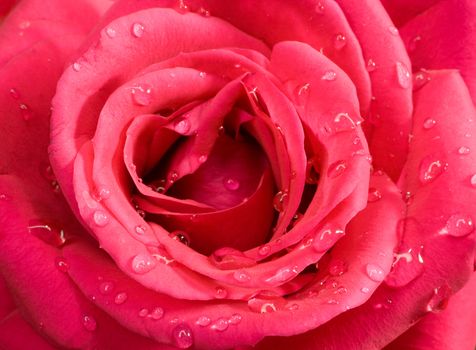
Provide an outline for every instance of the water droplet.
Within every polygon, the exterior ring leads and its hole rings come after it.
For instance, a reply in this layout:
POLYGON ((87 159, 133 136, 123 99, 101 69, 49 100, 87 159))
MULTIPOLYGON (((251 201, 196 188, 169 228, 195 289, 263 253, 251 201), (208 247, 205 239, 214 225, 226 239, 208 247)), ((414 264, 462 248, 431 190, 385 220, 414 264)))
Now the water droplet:
POLYGON ((228 320, 224 318, 220 318, 216 320, 210 325, 210 327, 211 329, 217 331, 224 331, 228 328, 229 324, 228 325, 228 320))
POLYGON ((148 309, 145 308, 141 309, 138 313, 139 317, 143 317, 142 318, 146 317, 149 313, 148 309))
POLYGON ((277 294, 271 291, 261 291, 251 297, 248 301, 248 306, 251 311, 258 313, 270 313, 275 312, 279 310, 283 310, 287 302, 284 298, 277 294))
POLYGON ((346 262, 341 259, 336 259, 332 261, 329 266, 329 274, 332 276, 339 276, 343 274, 348 271, 348 266, 346 262))
POLYGON ((346 233, 342 230, 337 228, 324 228, 318 232, 312 242, 314 250, 321 253, 326 251, 334 245, 337 240, 346 233))
POLYGON ((329 177, 330 178, 335 178, 339 176, 345 171, 347 167, 347 163, 343 160, 339 160, 331 164, 328 169, 327 174, 329 177))
POLYGON ((226 297, 227 296, 227 292, 225 288, 221 287, 216 287, 215 290, 215 297, 218 299, 222 299, 226 297))
POLYGON ((382 196, 381 192, 377 189, 373 187, 370 187, 368 193, 368 202, 371 203, 375 202, 382 198, 382 196))
POLYGON ((411 85, 411 76, 409 71, 405 64, 401 62, 396 62, 396 66, 395 64, 396 69, 397 79, 398 83, 401 87, 406 89, 407 88, 411 85))
POLYGON ((433 181, 437 178, 444 172, 446 171, 448 164, 442 161, 431 156, 428 156, 421 160, 419 178, 422 184, 427 184, 433 181))
POLYGON ((341 34, 337 34, 334 40, 334 47, 336 50, 340 50, 344 48, 347 42, 345 35, 341 34))
POLYGON ((451 288, 446 284, 442 285, 442 286, 435 288, 431 297, 426 307, 426 311, 436 313, 443 311, 447 307, 449 299, 451 295, 451 288))
POLYGON ((421 70, 413 75, 413 91, 416 91, 420 89, 424 86, 431 80, 431 76, 430 75, 427 71, 421 70))
POLYGON ((228 320, 228 323, 232 325, 236 325, 240 323, 243 317, 239 314, 236 313, 232 315, 231 316, 228 320))
POLYGON ((394 26, 390 26, 389 25, 388 30, 392 35, 397 36, 399 35, 399 30, 394 26))
POLYGON ((86 315, 84 315, 83 318, 83 325, 86 330, 91 331, 91 332, 96 330, 97 326, 97 324, 94 318, 90 316, 86 315))
POLYGON ((200 71, 199 74, 200 78, 205 78, 207 75, 207 73, 203 71, 200 71))
POLYGON ((204 17, 208 17, 210 16, 210 12, 204 8, 202 7, 200 7, 197 12, 204 17))
POLYGON ((201 164, 205 163, 207 161, 208 157, 206 155, 202 155, 198 158, 198 162, 201 164))
POLYGON ((321 80, 329 81, 333 81, 336 80, 337 76, 337 74, 336 72, 332 70, 328 70, 321 76, 321 80))
POLYGON ((133 23, 133 24, 131 28, 131 33, 134 37, 139 38, 143 36, 145 27, 144 29, 144 27, 143 24, 139 23, 133 23))
POLYGON ((211 322, 211 319, 209 317, 205 316, 201 316, 196 320, 195 324, 199 326, 204 327, 208 326, 211 322))
POLYGON ((146 84, 141 84, 143 85, 139 85, 132 87, 131 92, 132 99, 134 103, 140 106, 147 106, 151 104, 152 100, 152 88, 150 85, 146 84))
POLYGON ((127 293, 123 292, 121 292, 117 294, 114 299, 115 304, 120 305, 124 303, 127 299, 128 297, 127 293))
POLYGON ((449 217, 446 223, 445 227, 440 230, 439 234, 447 235, 446 234, 457 237, 464 237, 470 234, 474 231, 474 226, 473 221, 471 216, 467 215, 458 214, 454 214, 449 217))
POLYGON ((27 105, 22 103, 22 104, 19 105, 20 113, 23 119, 26 121, 30 120, 32 118, 33 114, 32 112, 27 105))
POLYGON ((139 225, 135 227, 135 232, 140 235, 144 235, 147 229, 146 227, 142 225, 139 225))
POLYGON ((95 199, 96 201, 100 202, 109 198, 111 194, 110 190, 104 187, 101 187, 93 193, 91 197, 95 199))
POLYGON ((179 174, 175 171, 173 171, 169 173, 168 177, 168 181, 171 185, 172 184, 179 178, 179 174))
POLYGON ((367 62, 367 63, 366 67, 368 72, 373 72, 376 68, 376 63, 371 59, 370 58, 367 62))
POLYGON ((72 69, 77 72, 79 72, 81 69, 81 64, 77 62, 74 62, 72 65, 72 69))
POLYGON ((191 245, 190 244, 190 239, 187 233, 183 231, 178 230, 170 233, 169 232, 169 237, 187 246, 191 245))
POLYGON ((236 269, 253 266, 258 263, 253 259, 249 258, 242 252, 233 248, 228 247, 224 247, 215 251, 209 258, 212 263, 220 269, 225 270, 232 269, 236 269))
POLYGON ((466 155, 470 153, 470 149, 469 148, 465 146, 460 146, 462 147, 459 147, 457 151, 458 153, 458 154, 462 155, 466 155))
POLYGON ((422 274, 424 270, 423 259, 422 255, 423 245, 417 248, 401 249, 399 253, 394 253, 394 260, 392 264, 392 269, 385 279, 385 283, 389 286, 395 288, 402 287, 414 280, 422 274))
POLYGON ((367 264, 366 267, 366 272, 368 277, 372 280, 376 282, 380 282, 384 280, 385 276, 385 273, 383 269, 379 266, 375 264, 367 264))
POLYGON ((183 135, 187 134, 190 130, 191 129, 191 125, 189 120, 184 118, 180 118, 174 122, 174 130, 178 133, 183 135))
POLYGON ((238 190, 240 187, 240 182, 237 180, 233 178, 225 178, 224 181, 224 185, 226 189, 233 191, 238 190))
POLYGON ((117 33, 115 29, 110 27, 109 27, 107 28, 106 29, 106 33, 108 37, 112 38, 116 37, 117 33))
POLYGON ((193 344, 193 336, 192 331, 189 326, 183 323, 181 323, 175 327, 172 333, 172 334, 175 344, 178 348, 185 349, 191 347, 193 344))
POLYGON ((27 20, 26 21, 22 21, 19 25, 18 27, 23 30, 24 30, 30 27, 31 26, 31 22, 27 20))
POLYGON ((299 273, 299 269, 298 266, 288 266, 290 267, 285 267, 278 269, 274 275, 266 279, 265 282, 269 284, 274 285, 281 284, 289 281, 296 277, 299 273))
POLYGON ((325 9, 325 6, 320 2, 318 2, 315 7, 315 11, 319 14, 323 14, 325 9))
POLYGON ((334 118, 334 123, 333 128, 334 132, 342 132, 351 130, 355 129, 356 125, 358 125, 362 122, 359 119, 356 123, 349 114, 345 112, 341 112, 343 113, 338 113, 334 118))
POLYGON ((48 244, 53 246, 58 247, 62 246, 66 241, 65 234, 63 230, 58 228, 51 224, 42 221, 37 219, 34 219, 29 221, 28 229, 29 233, 39 239, 48 244))
POLYGON ((305 104, 309 95, 310 91, 310 83, 304 83, 306 84, 299 85, 296 87, 295 94, 295 98, 296 104, 301 105, 301 106, 305 104))
POLYGON ((423 124, 423 128, 428 130, 429 129, 433 128, 436 124, 436 122, 435 120, 431 118, 427 118, 427 120, 426 118, 423 124))
POLYGON ((245 283, 251 280, 251 276, 245 271, 241 270, 238 270, 233 273, 233 275, 234 279, 239 282, 241 283, 245 283))
POLYGON ((109 219, 108 215, 105 212, 98 210, 94 212, 93 216, 93 220, 96 225, 100 227, 103 227, 109 223, 109 219))
POLYGON ((410 40, 408 44, 408 50, 411 52, 415 50, 416 50, 417 47, 419 42, 422 40, 421 36, 417 35, 410 40))
POLYGON ((472 175, 470 179, 470 183, 472 187, 476 188, 476 174, 475 174, 473 175, 472 175))
POLYGON ((274 196, 273 203, 274 209, 279 212, 283 212, 287 206, 289 199, 288 191, 286 190, 282 190, 284 191, 280 191, 274 196))
POLYGON ((66 273, 69 269, 69 265, 63 257, 57 257, 55 260, 55 265, 58 270, 64 273, 66 273))
POLYGON ((370 292, 370 289, 367 287, 362 287, 361 290, 362 293, 366 294, 370 292))
POLYGON ((131 264, 133 272, 137 273, 138 274, 144 274, 150 271, 155 267, 156 263, 154 259, 150 255, 146 254, 138 254, 132 259, 131 264))
POLYGON ((19 93, 15 88, 11 88, 9 91, 10 96, 14 99, 18 99, 20 98, 20 94, 19 93))
POLYGON ((151 313, 147 315, 147 317, 153 320, 157 320, 161 319, 164 315, 164 311, 163 308, 159 307, 155 307, 151 312, 151 313))
POLYGON ((105 295, 109 294, 113 291, 114 287, 114 283, 109 281, 103 281, 99 286, 99 290, 101 294, 105 295))
POLYGON ((258 254, 262 256, 266 256, 270 253, 271 249, 272 248, 268 245, 266 244, 262 246, 258 249, 258 254))

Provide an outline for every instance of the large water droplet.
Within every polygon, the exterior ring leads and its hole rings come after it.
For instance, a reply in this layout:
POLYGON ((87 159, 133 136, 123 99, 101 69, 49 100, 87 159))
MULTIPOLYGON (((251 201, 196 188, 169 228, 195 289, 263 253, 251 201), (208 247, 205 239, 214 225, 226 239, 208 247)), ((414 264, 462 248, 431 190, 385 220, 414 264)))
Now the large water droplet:
POLYGON ((431 118, 427 118, 427 120, 426 118, 423 124, 423 128, 428 130, 429 129, 433 128, 436 124, 436 122, 435 120, 431 118))
POLYGON ((225 188, 231 191, 234 191, 239 189, 240 187, 240 182, 237 180, 233 178, 225 178, 224 180, 224 184, 225 188))
POLYGON ((405 88, 405 89, 409 87, 411 83, 411 76, 409 71, 405 64, 401 62, 396 62, 396 71, 398 84, 403 88, 405 88))
POLYGON ((379 266, 378 265, 370 263, 366 265, 366 272, 368 277, 372 280, 376 282, 380 282, 384 280, 385 276, 385 273, 383 269, 379 266))
POLYGON ((422 274, 424 270, 424 261, 422 255, 423 245, 417 248, 401 249, 399 253, 395 253, 391 271, 390 272, 385 279, 385 283, 389 286, 395 288, 402 287, 414 280, 422 274))
POLYGON ((183 231, 177 230, 178 231, 174 231, 169 234, 169 237, 187 246, 191 245, 190 244, 190 239, 187 233, 183 231))
POLYGON ((451 288, 446 284, 442 285, 442 286, 435 288, 431 297, 426 307, 426 311, 436 313, 443 311, 447 307, 449 299, 451 295, 451 288))
POLYGON ((114 289, 114 283, 109 281, 103 281, 99 286, 99 290, 101 294, 106 295, 112 293, 112 292, 114 289))
POLYGON ((347 40, 344 34, 337 34, 334 40, 334 47, 336 50, 340 50, 344 48, 347 42, 347 40))
POLYGON ((288 266, 278 269, 274 275, 266 279, 265 282, 272 285, 281 284, 289 281, 296 277, 299 273, 299 269, 298 266, 288 266))
POLYGON ((319 231, 312 242, 313 249, 321 253, 326 251, 333 246, 338 239, 343 236, 345 232, 341 229, 337 228, 327 228, 323 229, 319 231))
POLYGON ((45 242, 50 245, 57 247, 62 246, 66 241, 65 234, 63 230, 58 228, 51 224, 44 222, 40 220, 35 219, 29 221, 28 229, 29 233, 45 242))
POLYGON ((444 228, 439 231, 440 234, 446 235, 446 234, 457 237, 464 237, 470 234, 474 231, 474 224, 471 216, 467 215, 459 214, 454 214, 449 217, 444 228))
POLYGON ((270 313, 275 312, 279 310, 283 310, 287 302, 284 298, 277 294, 271 291, 262 291, 252 296, 248 301, 248 306, 251 311, 258 313, 270 313))
POLYGON ((327 174, 329 177, 330 178, 335 178, 339 176, 345 171, 347 167, 347 163, 343 160, 340 160, 330 164, 328 169, 327 174))
POLYGON ((211 330, 219 331, 221 332, 224 331, 229 327, 228 320, 224 318, 220 318, 216 320, 210 325, 211 330))
POLYGON ((152 270, 156 265, 156 261, 150 255, 146 254, 138 254, 133 258, 131 262, 132 271, 138 274, 144 274, 152 270))
POLYGON ((146 84, 142 84, 140 85, 134 86, 131 90, 131 94, 133 102, 138 105, 141 106, 147 106, 151 104, 152 100, 152 88, 150 85, 146 84))
POLYGON ((109 219, 108 215, 104 212, 100 210, 98 210, 94 212, 93 216, 93 220, 96 225, 100 227, 103 227, 109 223, 109 219))
POLYGON ((274 196, 273 203, 274 209, 279 212, 283 212, 287 206, 289 199, 288 191, 286 190, 282 190, 284 191, 280 191, 274 196))
POLYGON ((124 303, 127 299, 128 297, 127 293, 123 292, 117 293, 114 299, 114 303, 118 305, 120 305, 124 303))
POLYGON ((447 163, 432 156, 428 156, 421 160, 419 178, 422 184, 427 184, 433 181, 446 171, 448 165, 447 163))
POLYGON ((84 315, 83 318, 83 325, 85 329, 91 332, 96 330, 97 326, 97 324, 95 320, 92 316, 86 315, 84 315))
POLYGON ((180 118, 174 122, 174 130, 178 133, 183 135, 187 134, 190 130, 191 129, 191 125, 189 120, 185 118, 180 118))
POLYGON ((132 27, 131 28, 131 33, 134 37, 139 38, 143 36, 144 32, 144 28, 143 24, 139 23, 133 23, 132 27))
POLYGON ((181 349, 185 349, 191 347, 193 344, 193 336, 191 328, 187 325, 183 323, 181 323, 175 327, 172 333, 172 336, 174 340, 176 346, 181 349))
POLYGON ((225 270, 232 269, 236 269, 253 266, 257 264, 255 260, 248 257, 242 252, 233 248, 228 247, 224 247, 215 251, 209 258, 212 263, 220 269, 225 270))

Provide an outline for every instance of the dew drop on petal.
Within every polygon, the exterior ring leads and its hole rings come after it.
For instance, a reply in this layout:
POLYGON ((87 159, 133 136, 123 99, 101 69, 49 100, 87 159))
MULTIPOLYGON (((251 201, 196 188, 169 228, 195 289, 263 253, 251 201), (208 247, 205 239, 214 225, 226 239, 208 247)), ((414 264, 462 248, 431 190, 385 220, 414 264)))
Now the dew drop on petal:
POLYGON ((375 264, 367 264, 366 267, 366 273, 368 277, 372 280, 376 282, 380 282, 384 280, 385 276, 385 273, 383 269, 379 266, 375 264))
POLYGON ((388 30, 392 35, 397 36, 399 35, 399 30, 394 26, 390 26, 389 25, 388 30))
POLYGON ((195 324, 199 326, 204 327, 208 326, 211 322, 211 319, 207 316, 200 316, 195 322, 195 324))
POLYGON ((211 330, 219 331, 221 332, 224 331, 229 327, 228 320, 224 318, 220 318, 216 320, 210 325, 211 330))
POLYGON ((127 293, 123 292, 117 293, 114 299, 114 303, 118 305, 120 305, 124 303, 127 299, 128 297, 127 293))
POLYGON ((347 164, 344 160, 340 160, 330 164, 328 169, 327 174, 329 177, 330 178, 335 178, 339 176, 345 171, 347 167, 347 164))
POLYGON ((84 315, 83 318, 83 325, 86 330, 91 331, 91 332, 96 330, 97 326, 97 324, 94 318, 88 315, 84 315))
POLYGON ((99 286, 99 290, 101 294, 106 295, 112 293, 112 292, 114 289, 114 283, 109 281, 103 281, 99 286))
POLYGON ((426 306, 426 311, 436 313, 443 311, 447 307, 449 299, 451 295, 451 288, 446 284, 441 286, 434 289, 431 297, 426 306))
POLYGON ((241 270, 238 270, 233 273, 233 275, 234 279, 239 282, 241 283, 245 283, 251 280, 251 276, 245 271, 241 270))
POLYGON ((139 85, 132 87, 131 92, 132 99, 135 104, 141 106, 147 106, 151 104, 152 100, 152 88, 150 85, 146 84, 141 84, 143 85, 139 85))
POLYGON ((41 220, 34 219, 29 221, 28 230, 30 234, 48 244, 52 246, 59 247, 63 245, 66 241, 65 234, 63 230, 58 228, 51 224, 42 222, 41 220))
POLYGON ((381 192, 377 189, 373 187, 370 187, 368 193, 368 202, 371 203, 375 202, 382 198, 382 196, 381 192))
POLYGON ((132 259, 131 264, 133 272, 137 273, 138 274, 144 274, 152 270, 156 265, 156 263, 154 259, 150 255, 146 254, 138 254, 132 259))
POLYGON ((417 91, 427 84, 431 79, 430 75, 427 71, 421 70, 413 75, 413 91, 417 91))
POLYGON ((191 245, 190 244, 190 239, 187 233, 186 233, 183 231, 177 230, 170 233, 169 232, 169 237, 187 246, 191 245))
POLYGON ((271 291, 266 291, 266 290, 257 293, 251 297, 248 301, 248 306, 251 311, 258 313, 272 313, 284 309, 287 302, 284 298, 277 294, 271 291))
POLYGON ((236 325, 240 323, 243 317, 239 314, 236 313, 232 315, 231 316, 228 320, 228 323, 232 325, 236 325))
POLYGON ((404 89, 408 88, 411 84, 411 76, 409 71, 405 64, 401 62, 396 62, 396 72, 398 84, 404 89))
POLYGON ((200 157, 199 155, 198 162, 201 164, 205 163, 207 161, 208 157, 205 155, 201 155, 200 157))
POLYGON ((216 287, 215 290, 215 297, 218 299, 222 299, 226 298, 227 294, 227 292, 225 288, 223 287, 216 287))
POLYGON ((362 293, 366 294, 370 292, 370 289, 367 287, 362 287, 361 290, 362 293))
POLYGON ((431 156, 426 156, 428 157, 423 158, 420 164, 419 179, 422 184, 427 184, 433 181, 446 171, 448 164, 442 161, 431 156))
POLYGON ((57 269, 61 272, 66 273, 69 269, 69 265, 63 257, 57 257, 55 260, 55 265, 57 269))
POLYGON ((258 250, 258 254, 262 256, 266 256, 270 253, 271 249, 271 247, 269 245, 265 244, 266 245, 262 245, 258 250))
POLYGON ((32 118, 33 114, 29 107, 25 104, 23 104, 23 103, 19 105, 20 113, 23 119, 26 121, 30 120, 32 118))
POLYGON ((111 27, 107 27, 106 29, 106 33, 108 37, 112 38, 116 37, 117 33, 115 29, 111 27))
POLYGON ((176 346, 181 349, 185 349, 191 347, 193 344, 193 336, 192 331, 189 326, 183 323, 179 324, 173 329, 172 334, 173 339, 176 346))
POLYGON ((16 100, 20 98, 20 94, 19 93, 15 88, 11 88, 9 91, 10 96, 14 99, 16 99, 16 100))
POLYGON ((315 5, 315 9, 316 13, 321 14, 323 14, 325 9, 325 6, 320 2, 319 2, 315 5))
POLYGON ((77 62, 74 62, 72 65, 72 69, 77 72, 79 72, 81 69, 81 64, 77 62))
POLYGON ((460 146, 462 147, 459 147, 457 151, 459 153, 457 154, 464 155, 468 155, 470 153, 470 149, 469 148, 465 146, 460 146))
POLYGON ((153 320, 157 320, 161 319, 164 315, 164 311, 163 308, 159 307, 155 307, 147 316, 149 318, 153 320))
POLYGON ((288 191, 286 190, 282 190, 284 191, 280 191, 274 196, 273 203, 274 209, 279 212, 283 212, 287 206, 289 199, 288 191))
POLYGON ((475 174, 473 175, 472 175, 470 179, 470 183, 473 188, 476 188, 476 174, 475 174))
POLYGON ((329 81, 333 81, 336 80, 337 76, 337 74, 336 72, 332 70, 328 70, 321 76, 321 80, 329 81))
POLYGON ((298 266, 290 266, 286 267, 283 267, 277 270, 275 274, 272 276, 266 279, 265 282, 272 285, 284 283, 289 281, 296 277, 299 273, 299 270, 298 266))
POLYGON ((240 187, 240 182, 237 180, 233 178, 225 178, 224 180, 224 184, 225 188, 231 191, 235 191, 239 189, 240 187))
POLYGON ((314 250, 321 253, 326 251, 332 247, 340 237, 344 236, 345 232, 338 228, 331 228, 327 227, 319 231, 316 235, 312 241, 312 245, 314 250))
POLYGON ((343 274, 348 271, 348 266, 346 262, 341 259, 334 259, 329 265, 329 274, 332 276, 339 276, 343 274))
POLYGON ((93 220, 96 225, 100 227, 103 227, 109 223, 109 218, 107 214, 102 211, 98 210, 94 212, 93 216, 93 220))
POLYGON ((449 217, 444 228, 439 231, 440 234, 447 234, 456 237, 464 237, 470 234, 474 231, 474 224, 471 216, 467 215, 459 214, 454 214, 449 217))
POLYGON ((427 118, 427 120, 426 118, 423 124, 423 128, 428 130, 429 129, 433 128, 436 124, 436 122, 435 120, 431 118, 427 118))
POLYGON ((367 62, 367 63, 366 67, 368 72, 373 72, 376 68, 376 63, 371 59, 370 58, 367 62))
POLYGON ((140 310, 139 309, 138 315, 143 318, 147 316, 149 313, 148 309, 144 308, 140 310))
POLYGON ((334 47, 336 50, 340 50, 344 48, 347 42, 345 35, 341 34, 337 34, 334 40, 334 47))
POLYGON ((139 23, 133 23, 133 24, 131 28, 131 33, 134 37, 139 38, 143 36, 145 27, 144 29, 144 27, 143 24, 139 23))
POLYGON ((135 228, 135 233, 137 233, 139 235, 144 235, 147 229, 145 226, 141 225, 137 225, 135 228))
POLYGON ((174 122, 174 130, 178 133, 183 135, 187 134, 190 130, 191 129, 191 125, 189 120, 184 118, 180 118, 174 122))

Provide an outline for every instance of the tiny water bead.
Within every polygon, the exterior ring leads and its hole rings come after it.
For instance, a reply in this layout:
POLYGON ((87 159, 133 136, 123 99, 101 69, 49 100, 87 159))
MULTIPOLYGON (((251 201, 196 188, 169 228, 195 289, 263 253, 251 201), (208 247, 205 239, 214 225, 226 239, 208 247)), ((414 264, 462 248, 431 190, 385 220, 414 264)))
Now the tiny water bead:
POLYGON ((330 264, 328 269, 331 276, 340 276, 344 274, 348 270, 348 266, 346 262, 344 260, 340 259, 334 259, 330 264))
POLYGON ((262 246, 258 249, 258 254, 262 256, 266 256, 270 253, 271 249, 272 248, 268 245, 266 244, 262 246))
POLYGON ((367 294, 371 291, 370 290, 368 287, 363 287, 360 289, 362 293, 367 294))
POLYGON ((216 287, 215 290, 215 297, 218 299, 222 299, 226 298, 227 294, 227 292, 225 288, 223 287, 216 287))
POLYGON ((80 71, 82 67, 80 63, 78 62, 74 62, 72 65, 72 69, 76 72, 79 72, 80 71))
POLYGON ((19 93, 15 88, 11 88, 9 91, 10 96, 14 99, 16 99, 16 100, 20 98, 20 94, 19 93))
POLYGON ((470 149, 469 148, 465 146, 462 146, 457 149, 457 153, 461 155, 468 155, 470 153, 470 149))
POLYGON ((198 162, 201 164, 205 163, 207 161, 208 157, 205 155, 201 155, 200 157, 199 155, 198 162))
POLYGON ((91 332, 96 330, 97 326, 96 320, 91 316, 87 315, 84 315, 82 320, 84 328, 89 331, 91 332))
POLYGON ((134 230, 136 234, 140 235, 144 235, 147 229, 145 226, 141 225, 137 225, 134 230))
POLYGON ((239 189, 240 187, 240 182, 237 180, 233 178, 225 178, 224 180, 224 184, 225 188, 231 191, 235 191, 239 189))
POLYGON ((385 277, 385 273, 383 269, 379 266, 378 265, 370 263, 366 265, 366 273, 367 275, 372 281, 379 282, 383 281, 385 277))
POLYGON ((245 283, 251 280, 251 276, 245 271, 241 270, 238 270, 233 273, 233 275, 234 279, 239 282, 241 283, 245 283))
POLYGON ((153 258, 153 257, 147 254, 138 254, 133 258, 131 262, 132 271, 138 274, 144 274, 150 271, 156 266, 156 262, 153 258))
POLYGON ((178 230, 170 233, 169 232, 169 237, 187 246, 191 245, 190 244, 190 239, 187 233, 183 231, 178 230))
POLYGON ((19 105, 20 113, 21 115, 24 120, 27 121, 31 119, 33 115, 31 110, 30 109, 26 104, 22 103, 19 105))
POLYGON ((138 313, 139 317, 143 318, 147 316, 149 314, 149 310, 145 308, 144 308, 140 310, 139 311, 138 313))
POLYGON ((228 320, 228 323, 232 325, 236 325, 240 323, 243 317, 239 314, 236 313, 232 315, 231 316, 228 320))
POLYGON ((449 165, 445 162, 432 156, 428 156, 423 158, 420 164, 420 168, 419 177, 421 184, 427 184, 433 181, 443 174, 446 170, 449 165))
POLYGON ((326 251, 334 245, 337 240, 345 234, 344 230, 337 228, 325 228, 318 232, 314 238, 307 238, 303 243, 305 247, 307 243, 308 244, 312 244, 314 250, 321 253, 326 251))
POLYGON ((448 284, 444 284, 434 289, 429 301, 426 306, 426 311, 436 313, 443 311, 447 307, 449 299, 451 295, 451 289, 448 284))
POLYGON ((279 295, 271 291, 264 290, 252 296, 248 301, 248 306, 251 311, 258 313, 271 313, 275 312, 279 310, 283 310, 287 303, 285 299, 279 295))
POLYGON ((61 272, 66 273, 69 269, 69 265, 63 257, 57 257, 55 260, 55 265, 57 269, 61 272))
POLYGON ((390 26, 389 25, 388 30, 392 35, 397 36, 399 35, 399 30, 394 26, 390 26))
POLYGON ((135 104, 141 106, 147 106, 151 104, 152 100, 152 88, 150 85, 146 84, 141 84, 143 85, 139 85, 132 87, 131 92, 132 99, 135 104))
POLYGON ((432 128, 436 125, 436 121, 435 120, 431 118, 427 118, 427 120, 426 118, 423 124, 423 128, 427 130, 432 128))
POLYGON ((370 58, 367 62, 367 63, 366 67, 368 72, 373 72, 376 68, 376 63, 371 59, 370 58))
POLYGON ((93 216, 93 220, 96 225, 100 227, 104 227, 105 226, 109 223, 109 219, 108 215, 104 212, 100 210, 98 210, 94 212, 93 216))
POLYGON ((158 320, 162 318, 163 318, 164 314, 165 313, 163 308, 159 307, 155 307, 147 316, 149 318, 153 320, 158 320))
POLYGON ((325 6, 320 2, 318 2, 315 6, 314 8, 316 13, 321 14, 323 14, 325 9, 325 6))
POLYGON ((321 76, 321 80, 328 81, 332 81, 336 80, 337 76, 337 74, 336 72, 332 70, 328 70, 321 76))
POLYGON ((172 336, 174 340, 176 346, 181 349, 185 349, 191 347, 193 344, 193 336, 192 331, 188 325, 184 323, 181 323, 174 328, 172 332, 172 336))
POLYGON ((277 193, 274 197, 273 202, 274 209, 279 212, 283 212, 286 208, 289 200, 288 190, 282 190, 277 193))
POLYGON ((127 293, 123 292, 117 293, 114 299, 114 303, 118 305, 120 305, 126 302, 128 297, 127 293))
POLYGON ((106 35, 110 38, 112 38, 116 37, 117 33, 115 29, 111 27, 107 27, 105 31, 106 31, 106 35))
POLYGON ((139 38, 143 36, 144 32, 145 29, 143 24, 139 23, 133 23, 131 29, 131 33, 134 37, 139 38))
POLYGON ((187 134, 190 130, 191 129, 191 125, 189 120, 185 118, 180 118, 174 122, 174 130, 178 133, 183 135, 187 134))
POLYGON ((210 325, 211 321, 210 317, 206 316, 200 316, 195 322, 195 324, 202 327, 206 327, 206 326, 210 325))
POLYGON ((99 290, 101 294, 106 295, 112 293, 112 292, 114 289, 114 283, 109 281, 103 281, 99 286, 99 290))
POLYGON ((226 330, 229 326, 228 320, 224 318, 220 318, 216 320, 210 325, 211 330, 219 331, 221 332, 226 330))
POLYGON ((468 215, 458 214, 454 214, 449 217, 444 228, 439 231, 439 233, 444 235, 447 234, 456 237, 464 237, 474 232, 474 225, 472 217, 468 215))
POLYGON ((329 165, 328 171, 327 172, 327 176, 328 174, 329 178, 336 178, 341 175, 343 174, 347 167, 347 165, 346 161, 342 160, 339 160, 329 165))
POLYGON ((288 266, 290 267, 285 267, 278 269, 274 275, 266 279, 265 282, 272 285, 277 284, 283 283, 291 280, 296 277, 299 273, 299 269, 298 266, 288 266))
POLYGON ((97 201, 100 202, 107 199, 111 196, 111 193, 109 189, 104 187, 100 187, 102 188, 98 188, 91 196, 93 198, 97 201))
POLYGON ((404 63, 400 62, 396 62, 396 72, 398 84, 403 88, 405 89, 411 86, 411 75, 408 69, 404 63))
POLYGON ((347 42, 346 36, 343 34, 337 34, 334 40, 334 47, 336 50, 340 50, 344 48, 347 42))
POLYGON ((413 79, 413 91, 416 91, 420 89, 424 86, 431 80, 431 76, 430 75, 427 71, 423 70, 420 71, 414 74, 413 79))
POLYGON ((368 202, 371 203, 375 202, 381 199, 382 197, 382 196, 381 192, 377 189, 373 187, 370 187, 368 193, 368 202))

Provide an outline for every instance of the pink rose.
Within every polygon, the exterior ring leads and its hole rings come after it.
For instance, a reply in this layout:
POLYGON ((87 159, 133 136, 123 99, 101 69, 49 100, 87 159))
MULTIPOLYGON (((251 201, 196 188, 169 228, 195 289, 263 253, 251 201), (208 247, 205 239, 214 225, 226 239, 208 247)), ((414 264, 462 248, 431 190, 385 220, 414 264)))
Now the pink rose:
POLYGON ((0 349, 250 349, 473 349, 476 344, 476 281, 474 270, 476 202, 475 49, 476 4, 469 0, 383 1, 321 0, 281 1, 163 0, 4 1, 0 7, 0 97, 2 141, 0 167, 0 349))

